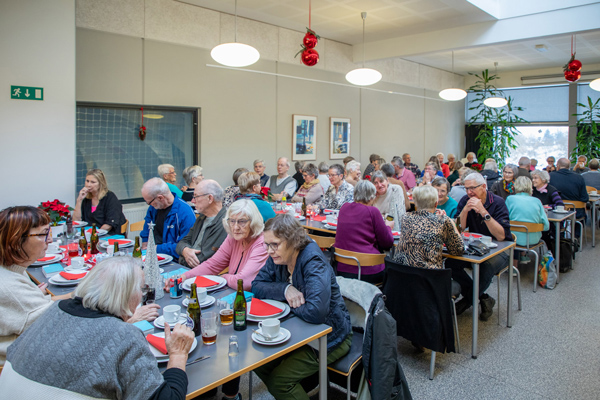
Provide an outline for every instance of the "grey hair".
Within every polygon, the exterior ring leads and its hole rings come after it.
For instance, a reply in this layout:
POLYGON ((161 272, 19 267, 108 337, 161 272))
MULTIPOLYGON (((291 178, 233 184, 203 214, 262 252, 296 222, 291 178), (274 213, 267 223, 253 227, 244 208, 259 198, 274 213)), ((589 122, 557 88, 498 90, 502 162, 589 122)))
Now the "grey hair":
MULTIPOLYGON (((138 292, 141 299, 141 286, 143 282, 143 275, 142 271, 134 258, 125 256, 123 257, 112 257, 104 260, 99 263, 84 277, 75 290, 74 296, 82 298, 83 307, 93 310, 99 310, 125 319, 133 315, 130 309, 130 301, 138 292)), ((162 288, 157 288, 157 290, 162 290, 162 288)))
POLYGON ((534 170, 530 172, 531 177, 536 176, 537 176, 545 183, 549 183, 550 179, 550 176, 547 171, 541 170, 534 170))
POLYGON ((451 186, 447 179, 442 177, 439 177, 439 176, 434 179, 433 180, 431 184, 432 186, 437 187, 446 186, 447 194, 450 193, 451 187, 451 186))
POLYGON ((348 163, 346 166, 346 170, 347 172, 356 171, 360 171, 361 165, 358 161, 353 160, 353 161, 348 162, 348 163))
POLYGON ((422 210, 434 209, 439 198, 437 190, 431 186, 426 185, 414 188, 413 193, 413 198, 417 211, 422 210))
POLYGON ((396 156, 392 158, 391 163, 394 166, 396 166, 402 169, 403 167, 404 169, 404 163, 400 157, 396 156))
POLYGON ((392 164, 390 163, 385 163, 380 166, 380 170, 389 178, 394 176, 395 170, 392 164))
POLYGON ((202 167, 198 166, 199 165, 196 165, 185 168, 182 173, 184 180, 188 186, 191 185, 193 179, 199 176, 202 176, 202 167))
POLYGON ((282 160, 285 160, 285 162, 288 168, 292 167, 291 166, 290 162, 289 161, 286 157, 280 157, 278 160, 278 162, 282 160))
POLYGON ((475 153, 473 152, 469 152, 466 155, 466 157, 467 159, 469 155, 472 155, 473 157, 473 162, 477 163, 475 162, 477 162, 477 158, 475 153))
POLYGON ((371 182, 375 182, 376 179, 379 179, 383 181, 387 181, 388 179, 384 172, 380 170, 379 170, 372 173, 371 178, 371 182))
POLYGON ((503 169, 503 173, 506 168, 512 169, 514 177, 513 176, 513 180, 514 178, 515 180, 518 175, 519 171, 518 170, 518 166, 517 166, 513 164, 506 164, 504 168, 503 169))
POLYGON ((443 154, 445 153, 440 152, 438 153, 434 156, 439 157, 437 156, 442 155, 443 159, 445 155, 443 154))
POLYGON ((373 200, 376 196, 376 189, 373 183, 367 180, 360 180, 357 184, 354 190, 354 201, 359 203, 366 204, 373 200))
POLYGON ((600 165, 600 161, 597 159, 595 158, 589 161, 588 166, 591 170, 595 170, 599 169, 600 165))
POLYGON ((295 164, 295 168, 296 172, 301 172, 303 169, 305 165, 305 163, 300 161, 296 161, 295 164))
POLYGON ((319 173, 323 174, 327 174, 329 169, 328 163, 322 162, 318 164, 319 173))
POLYGON ((527 193, 532 196, 532 180, 524 176, 519 176, 515 181, 514 185, 515 193, 527 193))
POLYGON ((227 233, 231 235, 231 230, 227 221, 232 215, 242 214, 250 219, 250 224, 251 238, 256 238, 263 232, 264 226, 264 220, 257 207, 252 200, 241 199, 232 203, 228 209, 222 222, 227 233))
POLYGON ((265 165, 265 164, 264 160, 259 159, 255 159, 257 160, 254 160, 253 165, 253 167, 256 167, 257 164, 262 163, 264 167, 265 165))
POLYGON ((170 169, 173 168, 174 170, 174 166, 170 164, 162 164, 158 166, 157 171, 158 169, 158 174, 161 178, 166 174, 168 174, 170 169))
POLYGON ((498 167, 496 161, 492 160, 486 162, 484 168, 484 170, 491 170, 497 172, 498 172, 498 167))
POLYGON ((317 177, 319 174, 318 168, 313 164, 311 163, 307 163, 309 164, 304 164, 302 171, 303 172, 309 175, 314 175, 312 176, 317 177))
POLYGON ((520 158, 518 162, 519 167, 521 166, 525 166, 530 165, 531 161, 528 157, 523 156, 523 157, 520 158))
POLYGON ((218 203, 222 203, 224 196, 224 191, 217 181, 210 179, 201 181, 198 186, 205 194, 209 194, 213 196, 214 201, 218 203))
POLYGON ((336 173, 339 175, 343 175, 344 173, 344 167, 339 164, 334 164, 329 167, 330 170, 333 169, 337 171, 336 173))
POLYGON ((450 153, 447 155, 447 157, 448 161, 451 157, 452 158, 456 159, 456 156, 454 154, 450 153))
POLYGON ((145 189, 150 197, 156 197, 159 195, 167 196, 170 192, 170 189, 166 183, 162 178, 151 178, 144 184, 142 189, 145 189))
POLYGON ((487 182, 486 180, 480 173, 476 172, 472 172, 468 174, 462 179, 463 181, 464 182, 473 180, 478 184, 485 184, 487 189, 487 182))
POLYGON ((437 172, 439 170, 436 163, 432 162, 427 162, 425 165, 425 167, 429 166, 433 167, 433 169, 437 172))
POLYGON ((578 155, 577 159, 581 158, 585 158, 584 159, 586 163, 588 159, 587 156, 583 155, 578 155))

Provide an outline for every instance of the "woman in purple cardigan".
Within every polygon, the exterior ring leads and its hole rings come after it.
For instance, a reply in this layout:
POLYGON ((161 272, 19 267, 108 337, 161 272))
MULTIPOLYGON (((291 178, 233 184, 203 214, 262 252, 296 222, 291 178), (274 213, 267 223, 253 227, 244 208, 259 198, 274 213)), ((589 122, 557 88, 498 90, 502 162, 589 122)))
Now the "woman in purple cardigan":
MULTIPOLYGON (((354 202, 345 204, 340 208, 335 244, 335 248, 357 252, 374 254, 378 254, 391 248, 394 241, 391 229, 394 221, 384 221, 380 212, 377 208, 372 206, 376 198, 376 188, 371 182, 364 180, 358 183, 354 190, 354 202)), ((372 283, 379 283, 383 281, 385 265, 381 264, 376 266, 361 267, 361 280, 372 283)), ((358 267, 342 263, 338 263, 337 268, 338 275, 349 278, 358 278, 358 267)))

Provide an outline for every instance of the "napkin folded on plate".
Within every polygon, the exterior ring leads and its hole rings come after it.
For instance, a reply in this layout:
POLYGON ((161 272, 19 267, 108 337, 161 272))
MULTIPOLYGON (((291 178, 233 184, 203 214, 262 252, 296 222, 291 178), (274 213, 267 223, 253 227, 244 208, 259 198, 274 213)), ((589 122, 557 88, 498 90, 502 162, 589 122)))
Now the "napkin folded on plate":
POLYGON ((332 226, 337 227, 337 223, 333 222, 327 222, 328 225, 332 226))
POLYGON ((282 210, 278 211, 275 211, 276 214, 283 214, 287 213, 287 210, 282 210))
POLYGON ((326 213, 332 213, 336 210, 330 209, 324 209, 323 212, 326 213))
POLYGON ((167 350, 166 345, 165 338, 159 337, 152 334, 150 334, 146 336, 146 337, 149 343, 159 351, 164 354, 167 355, 167 350))
POLYGON ((197 276, 195 280, 197 287, 205 287, 205 288, 214 286, 218 285, 218 283, 210 279, 203 276, 197 276))
POLYGON ((82 278, 86 276, 86 273, 70 273, 63 271, 58 275, 68 280, 77 280, 82 278))
POLYGON ((37 260, 37 262, 43 262, 51 260, 55 258, 55 256, 51 256, 47 257, 44 257, 37 260))
POLYGON ((114 245, 114 243, 118 243, 119 245, 123 245, 128 244, 131 242, 127 240, 113 239, 109 239, 108 242, 109 245, 114 245))
POLYGON ((251 306, 250 311, 251 315, 258 316, 270 316, 282 312, 283 310, 254 297, 251 302, 251 306))
POLYGON ((463 232, 463 236, 468 238, 468 237, 472 236, 473 238, 477 239, 482 237, 482 235, 476 234, 475 233, 471 234, 468 232, 463 232))
POLYGON ((326 218, 326 216, 315 216, 311 218, 313 219, 312 220, 320 222, 325 220, 326 218))
POLYGON ((400 236, 400 232, 392 232, 392 233, 394 237, 399 236, 400 236))

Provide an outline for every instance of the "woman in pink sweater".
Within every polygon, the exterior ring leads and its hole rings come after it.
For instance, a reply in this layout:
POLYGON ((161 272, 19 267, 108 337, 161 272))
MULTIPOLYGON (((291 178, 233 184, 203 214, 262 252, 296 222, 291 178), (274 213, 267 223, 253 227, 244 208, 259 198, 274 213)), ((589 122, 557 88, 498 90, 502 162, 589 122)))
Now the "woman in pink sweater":
POLYGON ((229 266, 229 270, 221 276, 226 279, 228 286, 237 290, 237 279, 243 279, 245 290, 251 291, 252 282, 268 258, 268 254, 264 247, 263 231, 264 225, 263 219, 255 204, 249 200, 241 199, 234 202, 229 208, 223 221, 224 226, 228 236, 215 254, 210 258, 191 270, 183 274, 184 280, 193 277, 201 275, 218 275, 229 266))

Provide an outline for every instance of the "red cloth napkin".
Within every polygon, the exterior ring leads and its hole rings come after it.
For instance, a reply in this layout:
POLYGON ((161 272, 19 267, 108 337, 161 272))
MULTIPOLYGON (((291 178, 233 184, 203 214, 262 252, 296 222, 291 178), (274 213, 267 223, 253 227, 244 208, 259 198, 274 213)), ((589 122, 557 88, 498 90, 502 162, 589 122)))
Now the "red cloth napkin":
POLYGON ((271 305, 261 300, 256 298, 252 298, 250 310, 250 314, 256 316, 270 316, 284 311, 279 308, 271 305))
POLYGON ((159 261, 165 260, 165 258, 161 256, 159 256, 157 255, 158 262, 159 261))
POLYGON ((398 232, 392 232, 393 236, 400 236, 400 233, 398 232))
POLYGON ((218 285, 218 283, 210 279, 206 278, 202 276, 198 276, 195 280, 197 287, 205 287, 203 288, 211 287, 217 285, 218 285))
POLYGON ((311 218, 313 219, 312 220, 320 222, 325 220, 326 218, 326 216, 315 216, 311 218))
POLYGON ((51 260, 55 258, 54 256, 50 256, 48 257, 44 257, 37 260, 38 262, 42 262, 51 260))
POLYGON ((287 213, 287 210, 282 210, 278 211, 275 211, 276 214, 283 214, 287 213))
POLYGON ((160 337, 150 334, 146 336, 148 342, 154 347, 162 353, 166 355, 168 354, 167 351, 166 345, 165 338, 160 337))
POLYGON ((337 226, 337 223, 333 222, 328 222, 328 225, 333 226, 337 226))
POLYGON ((63 271, 61 273, 60 271, 60 276, 68 280, 77 280, 82 278, 86 276, 86 273, 82 273, 76 274, 70 273, 63 271))
POLYGON ((109 246, 110 245, 114 245, 115 242, 119 244, 120 245, 128 244, 131 242, 127 240, 113 239, 108 239, 109 246))

